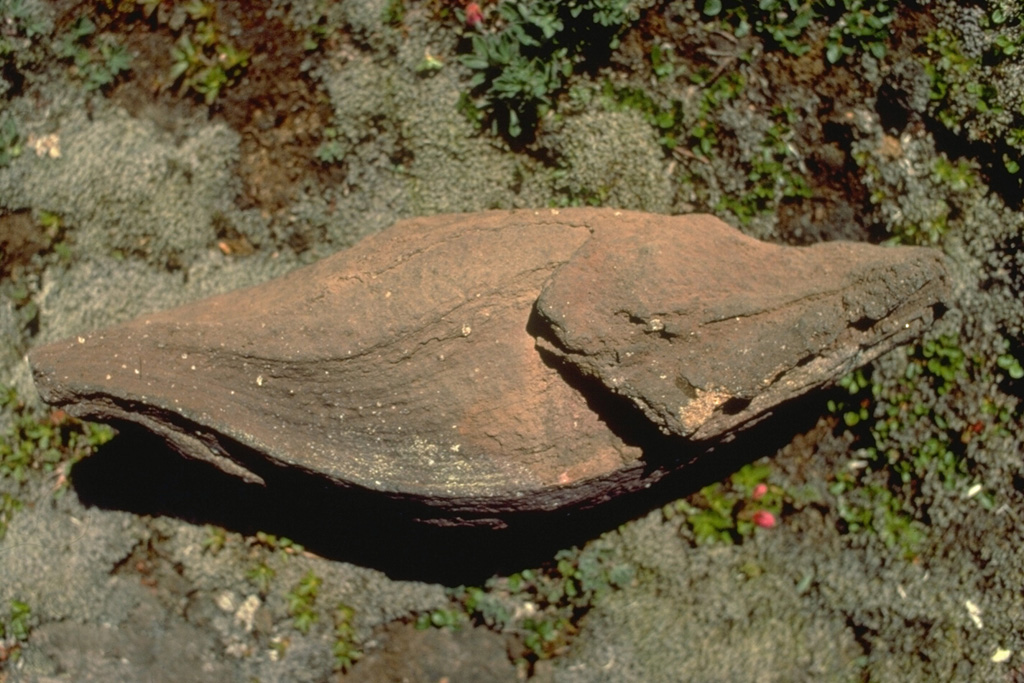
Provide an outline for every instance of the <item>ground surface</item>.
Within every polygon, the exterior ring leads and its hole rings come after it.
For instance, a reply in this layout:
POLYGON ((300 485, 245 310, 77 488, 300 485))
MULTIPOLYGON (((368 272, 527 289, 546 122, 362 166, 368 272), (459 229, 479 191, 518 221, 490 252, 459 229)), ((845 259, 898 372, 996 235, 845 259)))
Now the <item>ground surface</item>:
POLYGON ((474 92, 485 130, 464 116, 472 71, 458 59, 473 49, 472 35, 493 35, 508 23, 496 3, 484 3, 480 28, 467 27, 464 7, 436 1, 232 4, 74 3, 0 2, 4 89, 0 94, 0 335, 0 384, 14 388, 26 406, 5 402, 0 472, 0 681, 398 681, 677 681, 1024 680, 1024 473, 1021 466, 1022 325, 1021 186, 1012 166, 1021 142, 1019 41, 1021 8, 1018 3, 838 3, 852 14, 819 15, 798 31, 794 13, 757 14, 756 3, 730 3, 715 17, 704 2, 639 2, 617 48, 576 66, 571 78, 552 88, 534 129, 512 137, 479 88, 474 92), (811 395, 777 417, 768 432, 693 478, 587 516, 559 515, 509 534, 429 532, 370 507, 323 511, 299 495, 277 500, 200 464, 185 462, 144 433, 124 432, 69 469, 67 446, 48 462, 46 436, 78 430, 36 404, 24 353, 34 345, 281 274, 412 214, 592 203, 668 213, 710 211, 762 239, 798 244, 834 238, 933 244, 946 252, 956 284, 952 307, 922 343, 890 354, 840 388, 811 395), (204 82, 232 49, 248 51, 249 60, 209 99, 204 82), (186 39, 210 52, 175 80, 173 48, 186 39), (96 63, 111 71, 111 41, 131 55, 130 68, 105 83, 96 63), (751 523, 759 509, 776 515, 772 529, 751 523), (863 23, 872 13, 892 19, 881 31, 863 23), (96 28, 90 34, 74 22, 88 10, 96 28), (849 48, 833 65, 828 50, 849 48))

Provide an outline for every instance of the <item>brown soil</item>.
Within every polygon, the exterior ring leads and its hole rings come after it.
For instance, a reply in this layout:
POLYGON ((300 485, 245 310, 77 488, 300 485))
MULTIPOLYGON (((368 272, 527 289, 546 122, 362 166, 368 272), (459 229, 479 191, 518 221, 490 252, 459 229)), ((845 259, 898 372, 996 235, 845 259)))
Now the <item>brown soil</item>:
POLYGON ((7 215, 0 215, 0 278, 10 277, 17 268, 28 264, 33 256, 49 248, 51 240, 47 239, 44 228, 36 223, 32 218, 29 212, 19 212, 7 215))

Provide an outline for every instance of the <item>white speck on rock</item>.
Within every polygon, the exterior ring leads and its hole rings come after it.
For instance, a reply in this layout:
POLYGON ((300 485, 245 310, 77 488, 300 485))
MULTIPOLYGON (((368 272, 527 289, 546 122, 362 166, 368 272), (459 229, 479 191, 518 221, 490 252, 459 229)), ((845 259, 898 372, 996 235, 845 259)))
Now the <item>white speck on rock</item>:
POLYGON ((236 608, 236 598, 232 591, 226 590, 216 595, 215 602, 219 609, 225 612, 234 612, 236 608))
POLYGON ((964 603, 970 617, 978 629, 983 628, 983 622, 981 618, 981 610, 975 603, 970 600, 966 600, 964 603))
POLYGON ((243 602, 234 615, 235 623, 241 626, 247 633, 252 632, 254 625, 255 615, 262 603, 260 599, 257 595, 253 594, 248 596, 243 602))

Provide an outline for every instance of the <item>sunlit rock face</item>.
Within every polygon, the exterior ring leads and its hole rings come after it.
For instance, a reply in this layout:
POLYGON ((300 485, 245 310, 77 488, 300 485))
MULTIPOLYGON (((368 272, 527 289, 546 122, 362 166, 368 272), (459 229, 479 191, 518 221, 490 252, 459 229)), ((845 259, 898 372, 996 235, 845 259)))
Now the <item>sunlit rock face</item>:
POLYGON ((769 416, 774 407, 832 380, 921 333, 941 309, 949 285, 938 251, 837 242, 789 248, 756 241, 708 215, 664 216, 606 209, 510 210, 405 220, 349 249, 273 281, 153 314, 37 349, 30 357, 43 399, 87 419, 135 422, 157 433, 179 452, 268 487, 281 471, 298 471, 320 484, 371 491, 431 508, 438 522, 458 524, 599 502, 650 485, 683 461, 664 455, 685 444, 694 452, 769 416))

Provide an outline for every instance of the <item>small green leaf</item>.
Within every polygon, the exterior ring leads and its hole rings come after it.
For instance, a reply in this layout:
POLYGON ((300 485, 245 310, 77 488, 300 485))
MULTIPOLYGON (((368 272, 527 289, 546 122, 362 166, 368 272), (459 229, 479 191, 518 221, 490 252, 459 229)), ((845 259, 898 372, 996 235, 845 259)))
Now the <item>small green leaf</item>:
POLYGON ((72 27, 71 32, 75 39, 79 40, 92 34, 96 31, 96 26, 88 17, 83 15, 72 27))
POLYGON ((722 5, 721 0, 706 0, 703 11, 705 15, 710 17, 717 16, 722 12, 722 5))
POLYGON ((519 120, 518 114, 513 109, 509 109, 508 133, 513 138, 521 136, 522 130, 519 120))

